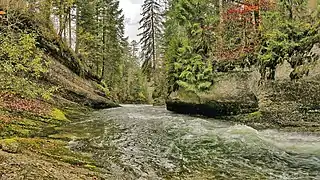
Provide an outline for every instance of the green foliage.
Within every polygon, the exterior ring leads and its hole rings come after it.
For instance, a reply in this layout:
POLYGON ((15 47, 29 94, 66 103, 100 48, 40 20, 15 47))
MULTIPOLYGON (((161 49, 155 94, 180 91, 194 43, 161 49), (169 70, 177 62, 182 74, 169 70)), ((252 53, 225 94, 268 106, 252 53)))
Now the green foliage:
POLYGON ((154 90, 153 89, 152 96, 153 104, 156 105, 164 105, 168 95, 167 94, 167 87, 168 89, 167 80, 167 73, 165 68, 162 64, 161 67, 162 68, 157 68, 156 72, 154 73, 153 84, 152 86, 154 90))
MULTIPOLYGON (((169 93, 177 90, 181 87, 191 91, 205 91, 213 85, 212 76, 213 71, 217 71, 221 70, 220 65, 229 66, 231 70, 237 67, 250 67, 253 65, 259 65, 262 80, 267 79, 271 80, 275 79, 275 70, 278 65, 287 60, 294 69, 290 76, 293 79, 308 75, 310 64, 317 59, 316 55, 309 53, 314 44, 320 42, 320 28, 319 13, 320 3, 318 0, 318 11, 316 7, 308 7, 308 1, 304 0, 297 0, 287 1, 283 0, 272 3, 257 1, 244 4, 240 1, 236 3, 233 1, 220 1, 179 0, 175 1, 169 1, 170 5, 168 12, 166 14, 165 30, 167 75, 169 88, 169 93)), ((228 68, 222 68, 223 71, 228 71, 228 68)))
POLYGON ((212 77, 212 69, 210 65, 202 61, 202 57, 200 55, 191 53, 190 51, 190 47, 188 48, 189 50, 185 51, 184 48, 187 48, 186 47, 182 47, 182 48, 178 50, 180 52, 178 57, 178 61, 175 63, 175 67, 178 72, 180 71, 181 72, 178 78, 179 79, 177 82, 179 86, 184 88, 188 90, 197 91, 197 90, 202 91, 207 90, 212 85, 211 81, 212 77))
POLYGON ((209 1, 186 0, 174 1, 168 13, 168 20, 166 23, 166 37, 168 45, 166 49, 166 57, 168 69, 169 92, 177 90, 180 87, 193 91, 203 91, 209 89, 212 84, 212 66, 209 58, 212 54, 212 48, 211 44, 215 38, 212 33, 203 29, 202 26, 213 23, 214 19, 210 14, 210 8, 208 5, 209 1))
POLYGON ((44 58, 42 51, 37 48, 37 43, 36 41, 37 35, 33 33, 20 32, 10 31, 7 29, 0 34, 0 61, 1 59, 0 68, 0 87, 1 91, 8 91, 12 92, 17 93, 23 96, 36 97, 43 97, 49 99, 51 94, 56 88, 48 88, 43 85, 39 85, 37 81, 43 74, 47 72, 47 68, 50 62, 44 58))
POLYGON ((124 54, 124 47, 126 43, 126 38, 124 38, 124 18, 122 10, 119 7, 119 1, 93 0, 79 0, 75 2, 77 14, 76 15, 77 27, 76 34, 77 38, 76 45, 76 51, 83 61, 86 69, 90 70, 90 73, 99 78, 104 79, 109 90, 114 90, 118 88, 121 76, 123 63, 121 58, 124 54))
POLYGON ((279 8, 283 11, 277 10, 262 13, 263 19, 261 28, 262 38, 260 49, 257 57, 258 57, 262 78, 263 80, 266 75, 266 71, 269 70, 269 75, 266 79, 275 79, 274 74, 276 66, 286 60, 289 62, 294 69, 306 63, 308 63, 316 59, 309 53, 314 44, 320 41, 319 31, 320 29, 320 21, 311 15, 306 8, 306 3, 303 1, 296 1, 299 5, 294 8, 288 5, 289 1, 280 1, 279 8), (295 14, 295 11, 304 12, 300 14, 295 14))
POLYGON ((132 54, 132 52, 128 51, 128 53, 123 57, 124 59, 124 64, 122 73, 122 77, 118 92, 113 92, 118 94, 119 100, 120 102, 127 103, 148 103, 147 79, 147 77, 143 74, 142 70, 139 66, 137 57, 132 54))
POLYGON ((6 62, 1 64, 1 68, 6 72, 10 74, 17 74, 17 72, 24 73, 24 75, 29 74, 34 77, 39 77, 43 73, 47 71, 46 67, 48 66, 48 61, 43 61, 42 54, 41 52, 37 50, 35 37, 37 35, 33 34, 22 33, 20 34, 6 33, 5 35, 1 35, 0 38, 1 45, 0 54, 1 59, 6 62))

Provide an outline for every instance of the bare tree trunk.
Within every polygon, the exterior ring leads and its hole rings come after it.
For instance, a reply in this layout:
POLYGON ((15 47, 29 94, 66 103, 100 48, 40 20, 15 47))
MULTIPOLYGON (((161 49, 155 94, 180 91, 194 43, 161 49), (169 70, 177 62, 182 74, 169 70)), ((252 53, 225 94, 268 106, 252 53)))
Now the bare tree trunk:
POLYGON ((63 30, 63 34, 64 42, 67 43, 68 43, 67 38, 67 33, 68 29, 66 28, 68 28, 67 24, 68 20, 68 12, 65 8, 64 10, 64 19, 63 30))
POLYGON ((291 20, 294 18, 293 9, 293 4, 292 0, 290 1, 291 3, 289 7, 289 16, 291 20))
POLYGON ((221 49, 223 49, 223 25, 224 21, 223 16, 224 12, 223 11, 223 0, 219 0, 219 7, 220 21, 218 29, 219 29, 218 36, 218 42, 220 49, 216 49, 219 51, 217 52, 221 52, 221 49))
MULTIPOLYGON (((258 28, 259 26, 260 27, 261 21, 261 0, 259 0, 258 5, 258 15, 257 22, 258 20, 257 24, 258 22, 258 28)), ((260 29, 260 28, 259 28, 259 29, 260 29)))
POLYGON ((64 12, 63 8, 64 10, 63 4, 63 0, 60 1, 59 14, 59 33, 58 33, 60 37, 62 36, 63 28, 63 10, 64 12))
MULTIPOLYGON (((99 26, 99 8, 97 4, 96 7, 96 22, 99 26)), ((96 60, 97 76, 99 76, 100 72, 99 74, 100 70, 99 66, 101 62, 98 60, 96 60)), ((97 30, 97 35, 96 33, 97 37, 99 36, 99 32, 97 30)), ((96 28, 99 29, 99 27, 96 28)), ((102 69, 101 70, 102 72, 102 69)))
POLYGON ((68 16, 68 12, 65 6, 64 7, 64 2, 65 1, 61 0, 60 3, 59 21, 59 33, 58 33, 60 37, 62 37, 67 44, 67 26, 68 16))
POLYGON ((76 36, 75 49, 75 53, 78 54, 79 52, 79 25, 80 27, 79 20, 79 7, 77 4, 76 9, 76 36))
POLYGON ((106 64, 105 66, 106 56, 105 58, 106 54, 106 10, 104 6, 103 11, 103 16, 102 14, 103 21, 102 19, 103 25, 102 36, 103 40, 102 38, 103 44, 103 53, 102 57, 103 55, 102 72, 102 78, 104 79, 106 77, 105 72, 106 64))
POLYGON ((156 36, 155 38, 155 32, 154 17, 154 13, 152 9, 152 15, 151 19, 152 23, 151 21, 152 31, 152 37, 153 35, 152 40, 152 44, 153 52, 152 54, 153 58, 152 56, 153 60, 152 58, 153 68, 152 66, 153 70, 153 73, 155 73, 156 67, 157 66, 156 63, 156 53, 155 40, 156 36))
MULTIPOLYGON (((68 26, 64 25, 63 32, 63 38, 65 43, 67 43, 67 27, 68 26)), ((64 23, 65 25, 67 21, 67 15, 64 15, 66 20, 64 23)))
POLYGON ((70 6, 69 10, 69 14, 68 12, 69 18, 68 17, 69 21, 68 25, 69 23, 69 45, 70 49, 72 46, 72 17, 71 12, 72 14, 71 8, 70 6))

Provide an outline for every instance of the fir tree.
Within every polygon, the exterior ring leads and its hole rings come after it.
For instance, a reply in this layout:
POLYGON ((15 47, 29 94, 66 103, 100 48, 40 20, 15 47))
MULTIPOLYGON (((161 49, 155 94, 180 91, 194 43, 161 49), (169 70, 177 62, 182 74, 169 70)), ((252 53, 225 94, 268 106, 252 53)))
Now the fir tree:
POLYGON ((131 55, 134 57, 138 57, 139 45, 139 44, 136 40, 132 40, 134 41, 131 41, 130 46, 131 55))
POLYGON ((142 37, 141 38, 140 42, 142 46, 142 57, 143 63, 142 67, 144 72, 148 74, 150 78, 150 76, 152 71, 154 72, 156 68, 157 64, 157 47, 162 31, 162 20, 161 7, 159 3, 155 0, 145 0, 143 5, 142 6, 142 18, 139 23, 140 23, 140 27, 139 29, 143 31, 138 35, 142 37))

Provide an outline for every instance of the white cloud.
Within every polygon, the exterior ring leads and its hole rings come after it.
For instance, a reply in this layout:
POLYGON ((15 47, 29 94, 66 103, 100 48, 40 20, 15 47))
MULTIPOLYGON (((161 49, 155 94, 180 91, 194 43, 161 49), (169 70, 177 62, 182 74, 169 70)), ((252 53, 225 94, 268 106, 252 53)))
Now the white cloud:
POLYGON ((130 41, 133 40, 139 40, 139 37, 137 37, 139 25, 139 21, 141 18, 140 12, 141 10, 141 5, 143 4, 143 0, 120 0, 120 8, 122 8, 126 19, 125 21, 125 25, 126 29, 125 30, 126 36, 129 36, 130 41))

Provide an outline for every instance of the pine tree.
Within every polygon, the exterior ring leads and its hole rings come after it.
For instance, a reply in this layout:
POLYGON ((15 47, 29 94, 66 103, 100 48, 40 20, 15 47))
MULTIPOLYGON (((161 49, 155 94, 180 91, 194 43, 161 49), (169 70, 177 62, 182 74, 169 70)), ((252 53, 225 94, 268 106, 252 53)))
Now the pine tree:
POLYGON ((134 57, 138 57, 139 46, 138 48, 139 44, 136 40, 132 40, 134 41, 131 41, 130 46, 131 55, 134 57))
POLYGON ((99 42, 101 45, 101 41, 99 41, 98 32, 98 24, 96 16, 96 8, 97 2, 92 0, 77 0, 77 20, 76 35, 77 39, 76 46, 76 51, 83 61, 85 67, 91 71, 94 75, 99 76, 100 74, 99 65, 100 56, 99 42))
POLYGON ((143 12, 141 13, 142 17, 140 21, 140 26, 139 30, 143 30, 141 31, 143 32, 138 35, 142 37, 141 38, 140 42, 142 46, 142 57, 143 63, 142 67, 144 72, 148 74, 150 78, 150 76, 152 71, 154 72, 157 66, 157 46, 159 42, 159 38, 161 37, 162 29, 162 19, 161 7, 159 3, 155 0, 145 0, 143 5, 142 6, 143 12))

